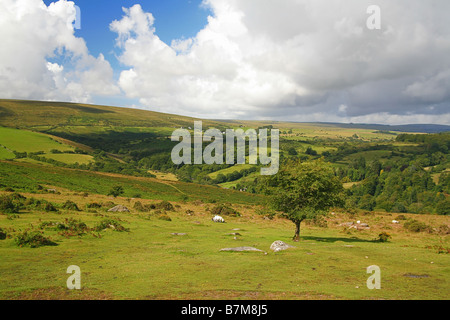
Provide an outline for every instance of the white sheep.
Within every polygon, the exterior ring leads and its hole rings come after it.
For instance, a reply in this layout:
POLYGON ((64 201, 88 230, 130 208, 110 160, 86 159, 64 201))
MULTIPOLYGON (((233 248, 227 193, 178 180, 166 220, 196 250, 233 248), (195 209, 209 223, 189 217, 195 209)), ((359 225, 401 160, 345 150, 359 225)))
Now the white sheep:
POLYGON ((392 220, 392 223, 395 224, 399 224, 399 221, 395 220, 392 220))
POLYGON ((225 220, 220 216, 217 215, 213 217, 212 220, 214 222, 226 223, 225 222, 225 220))

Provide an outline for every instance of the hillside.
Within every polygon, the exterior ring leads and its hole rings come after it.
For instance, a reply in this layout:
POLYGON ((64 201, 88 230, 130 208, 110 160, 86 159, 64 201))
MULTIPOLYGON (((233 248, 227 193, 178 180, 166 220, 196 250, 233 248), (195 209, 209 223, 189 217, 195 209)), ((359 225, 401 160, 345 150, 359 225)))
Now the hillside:
MULTIPOLYGON (((174 165, 171 159, 171 151, 176 144, 169 137, 176 127, 192 128, 194 121, 198 119, 149 111, 125 108, 67 103, 11 100, 0 100, 0 159, 13 160, 14 164, 23 163, 145 178, 157 178, 163 182, 166 175, 179 182, 221 187, 225 189, 244 190, 252 194, 259 194, 259 165, 232 165, 224 164, 202 165, 174 165)), ((422 128, 426 131, 437 131, 448 128, 444 126, 393 126, 358 124, 308 123, 226 120, 202 120, 204 130, 210 127, 221 129, 276 128, 280 130, 280 159, 295 158, 305 161, 323 158, 332 164, 348 190, 347 205, 364 210, 380 210, 416 213, 445 213, 448 209, 448 173, 450 169, 450 131, 431 134, 394 131, 410 129, 414 131, 422 128)))
POLYGON ((280 159, 298 159, 305 162, 324 158, 345 186, 345 205, 303 222, 299 242, 291 242, 294 224, 271 209, 266 195, 261 192, 259 165, 174 165, 169 157, 174 144, 169 137, 174 128, 193 126, 193 118, 133 109, 64 103, 0 100, 0 299, 246 299, 250 300, 309 299, 444 299, 448 296, 450 213, 450 132, 433 134, 396 132, 394 128, 347 125, 256 121, 204 121, 204 127, 229 128, 280 128, 280 159), (69 265, 79 266, 82 273, 82 290, 66 290, 66 270, 69 265), (365 268, 375 264, 382 269, 382 290, 366 289, 368 275, 365 268), (291 244, 294 248, 274 253, 269 247, 276 240, 291 244), (222 249, 251 246, 260 252, 226 252, 222 249), (217 214, 223 216, 226 223, 214 223, 211 218, 217 214), (109 211, 117 205, 124 206, 128 211, 109 211))

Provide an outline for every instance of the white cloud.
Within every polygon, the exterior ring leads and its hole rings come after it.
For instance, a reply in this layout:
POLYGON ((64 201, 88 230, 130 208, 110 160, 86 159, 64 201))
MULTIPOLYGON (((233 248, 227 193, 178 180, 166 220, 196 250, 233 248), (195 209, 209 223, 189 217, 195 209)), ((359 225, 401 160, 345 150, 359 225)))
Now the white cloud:
POLYGON ((0 98, 8 98, 54 100, 85 102, 91 101, 93 95, 110 95, 120 93, 119 89, 112 81, 113 70, 101 54, 97 59, 89 54, 84 40, 75 36, 72 24, 75 19, 76 12, 73 2, 64 0, 52 3, 47 7, 42 0, 0 0, 0 37, 2 45, 0 52, 0 98), (58 64, 55 60, 67 61, 62 65, 58 64))
POLYGON ((118 34, 117 41, 121 50, 120 61, 130 67, 120 75, 119 85, 130 98, 138 98, 144 106, 161 111, 216 118, 263 118, 267 117, 306 118, 313 114, 322 114, 330 118, 365 117, 389 121, 413 120, 417 113, 417 119, 428 119, 439 122, 449 117, 435 117, 423 118, 424 114, 449 113, 449 89, 450 74, 444 71, 450 69, 450 26, 447 21, 450 4, 447 0, 422 1, 418 0, 378 1, 382 16, 382 29, 373 31, 366 28, 368 0, 285 0, 281 1, 261 0, 204 0, 204 5, 210 8, 214 14, 208 18, 208 23, 194 38, 175 40, 169 45, 160 40, 153 25, 154 17, 137 5, 125 10, 123 18, 111 24, 111 30, 118 34), (431 102, 438 108, 428 108, 431 102), (345 110, 338 108, 344 104, 345 110))

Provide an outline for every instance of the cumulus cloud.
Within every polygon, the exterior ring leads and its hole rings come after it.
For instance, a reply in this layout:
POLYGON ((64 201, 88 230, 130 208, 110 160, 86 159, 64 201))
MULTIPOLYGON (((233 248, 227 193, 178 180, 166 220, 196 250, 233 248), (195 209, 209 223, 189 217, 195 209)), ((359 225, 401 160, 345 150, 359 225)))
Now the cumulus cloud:
POLYGON ((76 12, 73 2, 64 0, 52 3, 47 7, 42 0, 0 0, 0 38, 2 43, 0 51, 0 92, 1 98, 56 100, 80 102, 90 102, 93 95, 110 95, 117 94, 121 91, 114 83, 112 77, 113 71, 109 63, 100 55, 96 58, 90 55, 84 40, 75 36, 72 24, 75 20, 76 12))
POLYGON ((119 85, 128 97, 139 99, 144 106, 161 111, 206 117, 225 118, 277 118, 304 121, 371 120, 396 122, 429 120, 435 122, 447 121, 450 108, 450 26, 447 22, 450 2, 443 0, 424 1, 420 0, 376 1, 381 8, 382 30, 370 30, 366 27, 367 9, 373 2, 366 0, 204 0, 203 5, 208 7, 212 13, 203 29, 194 38, 173 40, 170 45, 160 40, 154 27, 155 17, 137 5, 124 10, 124 16, 110 25, 111 30, 117 33, 117 43, 120 51, 119 60, 129 68, 120 74, 119 85))

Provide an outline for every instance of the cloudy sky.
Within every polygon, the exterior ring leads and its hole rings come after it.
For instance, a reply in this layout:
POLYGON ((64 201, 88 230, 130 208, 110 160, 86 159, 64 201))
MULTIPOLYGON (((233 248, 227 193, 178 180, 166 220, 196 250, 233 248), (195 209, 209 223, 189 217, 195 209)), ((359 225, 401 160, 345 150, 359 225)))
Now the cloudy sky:
POLYGON ((141 108, 151 110, 207 118, 372 123, 392 124, 421 123, 450 124, 450 0, 155 0, 141 1, 97 0, 53 1, 31 0, 0 0, 0 98, 79 102, 141 108), (380 29, 369 29, 366 22, 377 22, 374 12, 366 11, 371 4, 380 7, 380 29), (76 28, 77 11, 75 5, 81 9, 81 29, 76 28))

